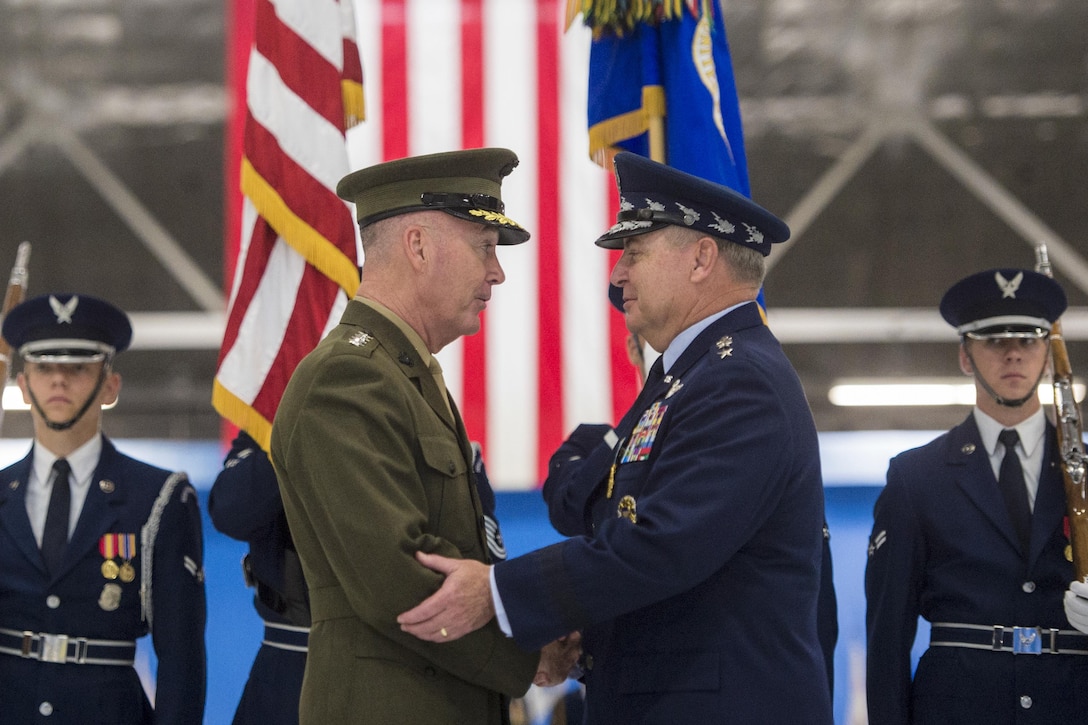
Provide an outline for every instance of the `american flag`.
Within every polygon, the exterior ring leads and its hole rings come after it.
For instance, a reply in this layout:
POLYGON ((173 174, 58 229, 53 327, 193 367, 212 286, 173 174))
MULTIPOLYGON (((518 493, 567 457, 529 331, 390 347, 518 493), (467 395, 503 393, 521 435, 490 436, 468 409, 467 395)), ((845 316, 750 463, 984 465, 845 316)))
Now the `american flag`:
POLYGON ((450 345, 439 354, 447 384, 462 410, 470 438, 481 442, 491 483, 498 489, 528 489, 538 486, 549 456, 578 422, 614 422, 634 398, 637 380, 625 356, 623 320, 606 301, 611 255, 592 243, 615 219, 614 183, 609 173, 593 163, 588 154, 586 103, 590 33, 579 21, 566 30, 566 0, 356 0, 358 40, 367 74, 368 119, 347 136, 354 169, 406 155, 498 145, 516 151, 521 165, 502 183, 507 212, 533 233, 528 244, 499 249, 507 280, 495 289, 480 332, 450 345))
MULTIPOLYGON (((345 137, 347 128, 360 121, 363 113, 362 72, 355 38, 355 20, 351 0, 238 0, 234 6, 234 78, 239 82, 245 67, 245 87, 236 82, 235 95, 245 99, 244 111, 239 103, 233 127, 242 129, 238 153, 228 155, 228 179, 238 179, 243 195, 240 214, 230 216, 227 250, 234 267, 226 327, 212 397, 214 407, 225 419, 250 433, 266 450, 276 409, 292 370, 336 321, 359 283, 354 222, 350 208, 334 194, 337 181, 350 170, 345 137)), ((234 189, 227 188, 227 199, 235 198, 234 189)))
MULTIPOLYGON (((470 438, 481 443, 491 482, 498 489, 529 489, 538 486, 551 453, 579 422, 615 422, 635 397, 639 380, 625 355, 623 319, 607 302, 608 276, 615 256, 591 243, 614 221, 617 202, 612 175, 591 161, 587 133, 587 95, 592 35, 580 21, 569 23, 568 0, 354 0, 356 39, 366 72, 367 120, 347 133, 348 165, 331 161, 333 133, 322 170, 312 169, 317 196, 332 189, 343 172, 406 156, 484 146, 504 146, 517 152, 522 164, 502 185, 507 211, 534 234, 529 243, 499 250, 507 281, 495 289, 480 332, 451 344, 439 353, 447 385, 463 413, 470 438)), ((231 311, 216 390, 216 406, 227 418, 240 400, 259 413, 257 434, 266 428, 290 369, 338 317, 344 294, 335 293, 335 304, 308 310, 306 319, 293 298, 268 301, 270 322, 237 315, 234 310, 246 301, 248 273, 240 262, 231 297, 231 311), (245 347, 248 357, 234 354, 246 332, 266 342, 245 347), (268 361, 282 358, 287 364, 273 372, 268 361)), ((298 271, 276 284, 281 290, 298 288, 298 271)), ((319 16, 334 0, 308 0, 319 16)), ((334 277, 344 293, 354 293, 345 275, 334 277)), ((300 2, 262 0, 277 10, 300 2)), ((241 226, 250 230, 258 221, 251 210, 241 226)), ((265 124, 272 122, 251 111, 250 117, 265 124)), ((343 257, 351 256, 341 238, 343 257)), ((292 92, 317 91, 304 86, 292 92)))

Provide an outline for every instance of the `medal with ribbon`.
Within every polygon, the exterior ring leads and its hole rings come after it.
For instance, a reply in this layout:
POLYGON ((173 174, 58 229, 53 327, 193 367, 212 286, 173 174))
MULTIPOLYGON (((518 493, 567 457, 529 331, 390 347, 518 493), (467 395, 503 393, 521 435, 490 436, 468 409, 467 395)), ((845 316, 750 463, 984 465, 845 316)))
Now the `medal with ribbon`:
POLYGON ((136 541, 134 533, 128 533, 119 535, 119 552, 123 562, 120 568, 119 577, 124 582, 132 582, 135 577, 135 570, 131 562, 136 553, 136 541))
POLYGON ((101 572, 104 578, 111 580, 116 579, 119 574, 119 565, 114 560, 117 555, 117 534, 105 534, 100 538, 99 545, 99 549, 104 560, 101 566, 101 572))

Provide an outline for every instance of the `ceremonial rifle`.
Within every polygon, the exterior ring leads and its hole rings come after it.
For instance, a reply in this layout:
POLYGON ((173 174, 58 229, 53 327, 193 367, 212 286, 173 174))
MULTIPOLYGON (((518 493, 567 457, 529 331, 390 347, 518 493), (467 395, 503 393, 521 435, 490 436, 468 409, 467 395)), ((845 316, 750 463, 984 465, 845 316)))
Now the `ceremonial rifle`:
MULTIPOLYGON (((25 299, 28 275, 28 268, 31 246, 29 242, 23 241, 18 247, 16 257, 0 314, 0 323, 5 318, 9 311, 25 299)), ((0 401, 7 384, 12 366, 12 355, 10 346, 0 334, 0 401)), ((0 402, 0 426, 3 420, 3 406, 0 402)))
MULTIPOLYGON (((1070 540, 1071 556, 1077 581, 1088 582, 1088 479, 1088 472, 1080 413, 1074 396, 1071 366, 1062 331, 1061 320, 1053 322, 1050 339, 1056 429, 1067 504, 1068 533, 1070 540)), ((1036 246, 1036 271, 1053 278, 1045 244, 1036 246)))

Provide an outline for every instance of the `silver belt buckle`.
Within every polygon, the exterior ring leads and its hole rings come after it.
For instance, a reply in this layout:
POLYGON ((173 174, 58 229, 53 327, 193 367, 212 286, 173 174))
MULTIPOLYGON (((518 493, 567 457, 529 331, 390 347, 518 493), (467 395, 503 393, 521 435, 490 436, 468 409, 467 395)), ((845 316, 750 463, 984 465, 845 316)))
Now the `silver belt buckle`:
POLYGON ((68 635, 43 634, 40 635, 40 660, 44 662, 65 663, 67 658, 68 644, 68 635))
POLYGON ((1033 654, 1038 655, 1042 653, 1042 640, 1041 633, 1038 627, 1013 627, 1013 654, 1033 654))

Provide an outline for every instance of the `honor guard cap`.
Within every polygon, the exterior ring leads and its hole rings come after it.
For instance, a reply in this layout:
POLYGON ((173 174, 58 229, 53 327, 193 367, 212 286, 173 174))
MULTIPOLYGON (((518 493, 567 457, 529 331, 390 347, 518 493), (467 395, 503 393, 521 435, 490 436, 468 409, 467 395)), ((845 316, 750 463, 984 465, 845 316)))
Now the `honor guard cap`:
POLYGON ((1066 295, 1059 284, 1048 276, 1033 271, 1020 269, 994 269, 974 274, 959 281, 946 292, 940 303, 940 311, 944 319, 961 335, 977 339, 1000 338, 1042 338, 1048 335, 1054 322, 1061 316, 1067 305, 1066 295))
POLYGON ((671 225, 685 227, 759 251, 764 256, 768 256, 772 244, 786 241, 790 234, 788 226, 776 216, 730 188, 689 174, 630 152, 621 152, 615 156, 614 165, 620 196, 620 210, 617 215, 617 223, 595 241, 598 246, 610 249, 622 249, 624 238, 649 232, 671 225))
POLYGON ((106 301, 90 296, 65 293, 57 293, 33 298, 16 306, 3 318, 2 333, 4 338, 26 361, 61 363, 97 362, 128 348, 133 333, 128 316, 122 311, 106 301))
POLYGON ((341 198, 354 203, 359 226, 364 227, 379 220, 414 211, 441 210, 465 220, 499 228, 499 245, 521 244, 529 239, 530 233, 504 214, 504 204, 501 199, 501 182, 519 163, 517 156, 510 150, 499 148, 484 148, 409 157, 372 166, 347 175, 337 184, 337 193, 341 198))

